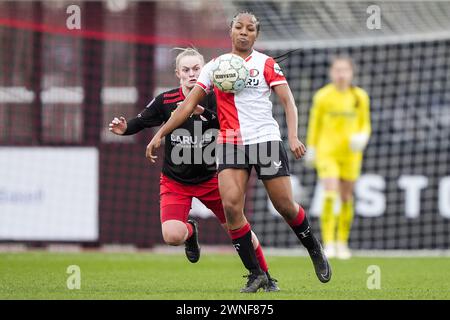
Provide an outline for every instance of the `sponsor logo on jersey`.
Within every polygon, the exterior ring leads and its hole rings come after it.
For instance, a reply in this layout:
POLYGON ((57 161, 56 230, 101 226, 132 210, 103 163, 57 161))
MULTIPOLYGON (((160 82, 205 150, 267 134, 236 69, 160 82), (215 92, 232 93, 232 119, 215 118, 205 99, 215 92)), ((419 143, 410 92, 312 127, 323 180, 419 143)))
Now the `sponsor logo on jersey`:
POLYGON ((277 64, 279 63, 275 63, 274 66, 274 70, 278 75, 283 76, 284 76, 283 71, 282 73, 281 67, 277 64))
POLYGON ((181 145, 184 147, 202 147, 212 142, 213 138, 211 134, 207 134, 203 135, 200 140, 196 135, 195 137, 191 136, 178 136, 173 134, 172 133, 171 138, 172 145, 181 145))
POLYGON ((249 77, 246 84, 246 88, 256 88, 258 87, 260 82, 258 78, 253 78, 249 77))

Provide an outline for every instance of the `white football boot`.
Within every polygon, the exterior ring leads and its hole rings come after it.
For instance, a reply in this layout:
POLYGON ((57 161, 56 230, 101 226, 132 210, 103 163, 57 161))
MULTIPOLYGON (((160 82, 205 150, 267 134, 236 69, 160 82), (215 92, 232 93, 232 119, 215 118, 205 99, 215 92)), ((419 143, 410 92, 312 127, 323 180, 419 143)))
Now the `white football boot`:
POLYGON ((334 242, 331 242, 324 245, 324 252, 327 258, 335 258, 336 256, 336 247, 334 242))
POLYGON ((336 245, 336 257, 339 259, 345 260, 350 259, 352 255, 347 243, 343 242, 337 242, 336 245))

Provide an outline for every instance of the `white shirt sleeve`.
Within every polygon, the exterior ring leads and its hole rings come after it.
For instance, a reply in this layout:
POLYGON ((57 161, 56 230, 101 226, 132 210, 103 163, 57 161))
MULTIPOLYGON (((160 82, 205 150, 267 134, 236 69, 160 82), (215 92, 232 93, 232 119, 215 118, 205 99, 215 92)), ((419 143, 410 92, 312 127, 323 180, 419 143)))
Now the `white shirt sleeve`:
POLYGON ((212 60, 206 64, 202 69, 198 78, 197 81, 196 85, 200 86, 206 93, 209 93, 213 86, 213 84, 211 80, 210 75, 212 64, 212 60))

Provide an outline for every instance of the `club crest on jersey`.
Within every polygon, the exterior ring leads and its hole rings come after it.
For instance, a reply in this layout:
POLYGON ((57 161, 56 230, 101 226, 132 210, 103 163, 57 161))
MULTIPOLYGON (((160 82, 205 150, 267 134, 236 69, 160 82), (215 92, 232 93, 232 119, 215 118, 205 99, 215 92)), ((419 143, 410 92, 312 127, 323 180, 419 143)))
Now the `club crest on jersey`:
POLYGON ((274 66, 274 70, 278 75, 283 76, 284 76, 283 71, 282 73, 281 67, 277 64, 279 63, 275 63, 274 66))
POLYGON ((249 76, 253 78, 253 77, 257 77, 259 75, 259 71, 256 69, 251 69, 249 72, 249 76))

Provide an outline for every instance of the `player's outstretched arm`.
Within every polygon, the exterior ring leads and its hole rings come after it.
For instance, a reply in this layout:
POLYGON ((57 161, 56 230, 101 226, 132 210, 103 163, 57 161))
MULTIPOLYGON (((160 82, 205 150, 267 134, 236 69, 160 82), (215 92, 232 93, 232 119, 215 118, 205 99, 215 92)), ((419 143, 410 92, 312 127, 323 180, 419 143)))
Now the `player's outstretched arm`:
POLYGON ((151 118, 145 118, 145 112, 144 117, 138 118, 133 118, 128 121, 122 116, 119 118, 115 117, 109 125, 109 130, 113 133, 119 135, 133 135, 139 132, 147 127, 152 127, 158 125, 162 123, 160 119, 155 120, 151 118), (146 122, 143 122, 142 119, 146 119, 146 122))
POLYGON ((195 86, 186 98, 178 107, 167 122, 159 129, 153 138, 148 145, 146 149, 146 158, 150 160, 153 163, 157 162, 154 160, 158 157, 153 155, 155 150, 160 147, 161 141, 166 135, 174 130, 183 124, 190 116, 195 110, 200 101, 204 98, 206 94, 204 90, 200 86, 195 86))
POLYGON ((273 89, 280 99, 282 105, 285 111, 288 130, 288 137, 290 149, 294 155, 296 159, 300 158, 306 153, 306 149, 302 142, 298 138, 298 119, 297 108, 295 104, 295 100, 289 87, 287 84, 282 84, 274 87, 273 89))

